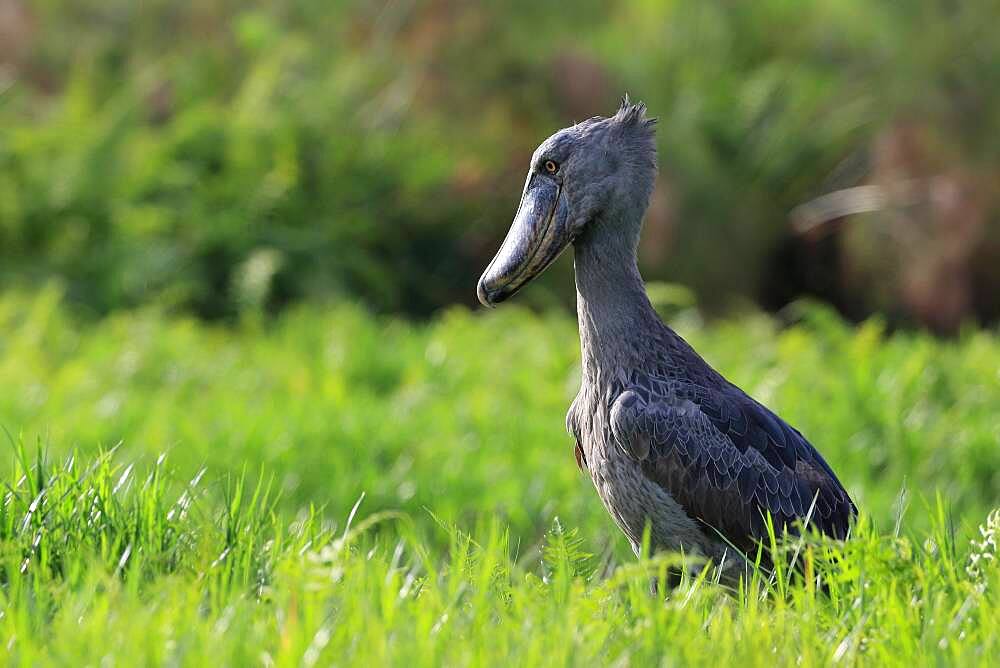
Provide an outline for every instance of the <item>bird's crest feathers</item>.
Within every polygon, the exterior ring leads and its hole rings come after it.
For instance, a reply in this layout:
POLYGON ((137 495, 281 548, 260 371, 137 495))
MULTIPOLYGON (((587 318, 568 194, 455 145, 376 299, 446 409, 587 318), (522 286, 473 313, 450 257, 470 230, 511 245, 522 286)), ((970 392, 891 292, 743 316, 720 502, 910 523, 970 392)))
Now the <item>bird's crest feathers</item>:
POLYGON ((623 128, 632 128, 645 130, 652 132, 657 121, 656 117, 646 117, 646 105, 642 102, 633 103, 627 93, 622 97, 619 108, 612 119, 616 124, 623 128))

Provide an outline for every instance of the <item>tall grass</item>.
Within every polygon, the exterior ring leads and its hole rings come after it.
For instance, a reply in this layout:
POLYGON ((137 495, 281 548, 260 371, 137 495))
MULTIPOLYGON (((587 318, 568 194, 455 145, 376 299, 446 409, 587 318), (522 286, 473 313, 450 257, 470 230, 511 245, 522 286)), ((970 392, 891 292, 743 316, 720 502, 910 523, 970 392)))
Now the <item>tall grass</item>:
POLYGON ((570 319, 511 310, 479 317, 459 309, 422 326, 373 318, 351 307, 299 309, 270 324, 251 321, 228 331, 147 311, 84 324, 66 314, 57 293, 0 298, 0 420, 7 429, 0 510, 0 642, 9 662, 25 665, 248 665, 439 665, 736 664, 991 665, 1000 653, 997 543, 1000 525, 997 472, 999 346, 990 333, 969 331, 952 343, 910 333, 886 334, 875 321, 853 330, 821 310, 805 309, 801 323, 784 330, 755 315, 706 327, 687 313, 674 322, 724 372, 786 416, 822 448, 865 512, 847 544, 794 543, 804 571, 823 580, 757 573, 735 592, 715 583, 712 568, 696 569, 671 590, 662 585, 674 555, 631 557, 575 463, 560 419, 577 382, 575 327, 570 319), (650 594, 650 579, 660 579, 659 595, 650 594))
POLYGON ((865 519, 846 545, 806 546, 802 557, 828 586, 825 593, 810 584, 757 576, 735 593, 714 585, 709 567, 660 596, 649 593, 651 576, 663 582, 670 556, 647 557, 609 569, 596 569, 577 531, 555 522, 537 550, 520 551, 497 521, 480 522, 471 535, 443 522, 433 526, 446 547, 438 551, 421 534, 418 517, 354 514, 336 527, 310 512, 288 522, 272 511, 266 484, 243 477, 213 490, 199 479, 178 485, 180 496, 167 494, 162 459, 142 472, 103 453, 83 467, 74 456, 57 465, 15 443, 15 481, 7 488, 0 521, 2 575, 0 628, 10 660, 24 665, 121 663, 125 664, 320 665, 334 664, 491 665, 510 662, 538 665, 627 662, 696 664, 722 661, 753 665, 844 662, 894 666, 905 663, 988 664, 1000 649, 994 629, 999 607, 1000 570, 996 560, 997 517, 981 542, 958 543, 942 506, 920 539, 877 533, 865 519))

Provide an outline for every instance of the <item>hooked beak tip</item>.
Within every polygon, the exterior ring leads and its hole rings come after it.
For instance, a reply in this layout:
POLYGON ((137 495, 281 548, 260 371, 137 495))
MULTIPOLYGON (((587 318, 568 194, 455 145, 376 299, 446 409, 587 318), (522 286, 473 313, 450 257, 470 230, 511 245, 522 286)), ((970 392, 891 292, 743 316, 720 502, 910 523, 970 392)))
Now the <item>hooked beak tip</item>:
POLYGON ((500 303, 506 300, 514 291, 510 290, 508 285, 504 285, 494 288, 487 287, 486 280, 481 278, 477 286, 477 295, 478 299, 482 305, 488 308, 494 308, 500 303))
POLYGON ((480 303, 487 308, 495 308, 496 305, 492 299, 492 296, 486 288, 483 282, 480 281, 477 286, 477 296, 480 303))

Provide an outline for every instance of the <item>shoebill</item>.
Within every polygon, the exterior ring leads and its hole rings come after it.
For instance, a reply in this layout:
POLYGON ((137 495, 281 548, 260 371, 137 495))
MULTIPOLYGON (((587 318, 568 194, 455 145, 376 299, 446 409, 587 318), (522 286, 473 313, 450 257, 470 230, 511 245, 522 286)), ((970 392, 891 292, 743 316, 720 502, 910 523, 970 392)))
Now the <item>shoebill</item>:
POLYGON ((657 171, 654 123, 642 104, 632 104, 626 96, 614 117, 595 117, 554 133, 534 151, 517 212, 502 246, 478 281, 478 299, 489 308, 507 299, 550 266, 567 246, 573 245, 582 367, 582 385, 566 416, 567 427, 576 440, 576 462, 588 472, 603 503, 638 555, 647 524, 653 550, 683 551, 733 565, 735 555, 753 556, 768 545, 767 516, 777 534, 799 531, 808 516, 810 526, 834 538, 844 538, 856 508, 832 469, 800 432, 723 377, 657 316, 647 296, 635 257, 643 219, 657 171))

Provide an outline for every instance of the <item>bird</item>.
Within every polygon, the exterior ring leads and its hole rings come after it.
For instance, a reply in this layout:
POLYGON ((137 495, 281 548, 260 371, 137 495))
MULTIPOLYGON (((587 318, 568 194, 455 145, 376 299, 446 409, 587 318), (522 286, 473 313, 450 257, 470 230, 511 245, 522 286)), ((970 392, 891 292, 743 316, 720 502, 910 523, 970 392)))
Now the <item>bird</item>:
POLYGON ((613 116, 591 118, 555 132, 535 149, 511 228, 477 283, 477 297, 484 306, 494 307, 515 294, 552 264, 569 245, 573 249, 582 374, 580 388, 566 415, 566 428, 575 439, 576 464, 588 473, 604 506, 639 556, 646 530, 651 550, 701 555, 717 564, 729 563, 728 575, 755 562, 769 564, 769 534, 800 534, 804 525, 837 540, 846 538, 858 509, 828 463, 803 434, 720 374, 658 316, 649 299, 636 261, 643 220, 657 177, 656 119, 648 116, 646 106, 625 96, 613 116))

